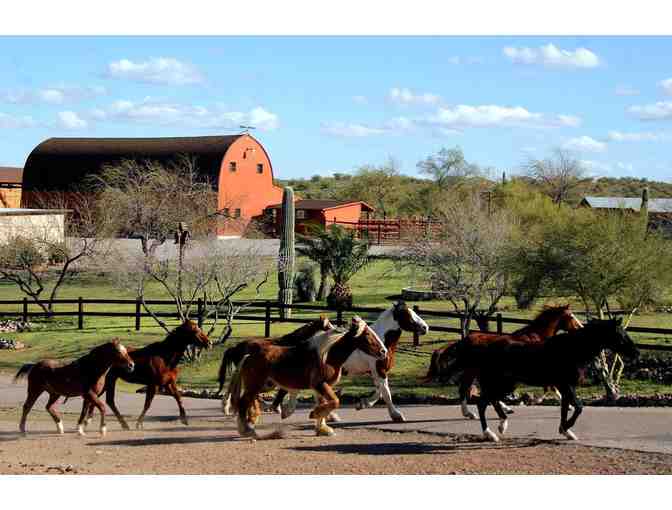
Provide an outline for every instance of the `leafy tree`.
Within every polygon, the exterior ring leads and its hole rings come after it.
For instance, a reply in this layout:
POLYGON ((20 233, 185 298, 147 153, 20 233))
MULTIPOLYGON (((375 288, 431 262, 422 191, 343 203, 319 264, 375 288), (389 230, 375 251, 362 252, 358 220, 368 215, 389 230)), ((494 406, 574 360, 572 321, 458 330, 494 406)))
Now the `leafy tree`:
POLYGON ((430 177, 441 191, 445 191, 468 178, 481 176, 483 172, 479 166, 466 161, 461 147, 455 147, 451 149, 442 148, 436 155, 429 156, 424 160, 419 162, 417 166, 421 173, 430 177))
POLYGON ((401 196, 401 181, 397 163, 391 159, 386 163, 379 166, 362 166, 350 180, 348 184, 340 193, 340 197, 347 200, 359 200, 369 203, 376 209, 376 213, 384 218, 391 217, 397 214, 398 206, 401 196))

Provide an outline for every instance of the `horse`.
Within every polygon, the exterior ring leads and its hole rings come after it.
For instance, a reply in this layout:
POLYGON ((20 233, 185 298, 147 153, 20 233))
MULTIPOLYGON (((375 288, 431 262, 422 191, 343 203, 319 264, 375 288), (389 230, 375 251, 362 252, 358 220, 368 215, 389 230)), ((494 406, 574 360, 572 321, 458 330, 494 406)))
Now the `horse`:
MULTIPOLYGON (((106 375, 113 367, 132 373, 135 365, 127 350, 119 340, 116 339, 93 349, 87 354, 68 364, 64 365, 55 360, 47 359, 34 363, 23 364, 13 379, 15 383, 24 377, 28 377, 27 397, 24 405, 19 427, 22 434, 26 435, 26 421, 29 413, 39 396, 45 391, 50 393, 46 408, 56 424, 58 434, 64 434, 63 421, 54 407, 60 396, 82 396, 86 404, 97 407, 101 413, 100 433, 103 437, 106 433, 105 416, 105 406, 98 397, 104 385, 106 375)), ((84 406, 78 422, 78 433, 84 436, 84 406)))
MULTIPOLYGON (((405 418, 401 411, 393 405, 389 384, 388 376, 395 364, 395 357, 398 345, 402 332, 412 332, 421 335, 428 333, 429 327, 425 321, 403 301, 399 301, 381 313, 371 327, 384 342, 388 352, 387 357, 383 360, 379 360, 359 349, 354 351, 343 365, 343 375, 362 375, 369 374, 372 378, 376 389, 371 396, 361 398, 356 405, 357 410, 373 407, 382 396, 388 408, 389 415, 394 422, 404 422, 405 418)), ((292 392, 289 402, 282 407, 282 419, 289 418, 296 408, 297 394, 292 392)), ((273 404, 274 408, 281 402, 287 392, 281 389, 275 399, 273 404)), ((338 421, 338 417, 333 412, 327 421, 338 421)))
POLYGON ((552 386, 558 389, 561 395, 561 416, 559 433, 571 440, 576 440, 578 436, 571 430, 582 410, 582 405, 575 394, 582 372, 604 348, 628 358, 636 358, 639 352, 631 337, 624 331, 621 318, 610 320, 591 320, 582 328, 566 333, 550 337, 543 342, 527 343, 503 337, 468 349, 462 349, 457 354, 457 364, 478 368, 481 391, 477 406, 484 437, 491 441, 499 441, 498 436, 488 428, 485 413, 488 405, 492 404, 500 420, 499 433, 503 434, 507 431, 508 417, 498 401, 520 384, 535 386, 552 386), (567 418, 570 405, 574 407, 572 417, 567 418))
MULTIPOLYGON (((526 343, 539 343, 561 331, 574 331, 584 326, 571 311, 569 305, 558 306, 547 307, 538 314, 530 324, 509 334, 502 334, 483 332, 472 332, 465 338, 453 344, 433 352, 428 372, 422 382, 427 382, 439 376, 448 377, 454 372, 454 362, 455 351, 488 344, 503 338, 526 343)), ((478 369, 474 367, 466 367, 460 376, 459 387, 459 393, 463 417, 476 420, 476 416, 467 406, 470 390, 479 375, 478 369)), ((539 401, 543 400, 545 396, 552 388, 544 388, 544 392, 539 401)), ((514 411, 500 402, 501 407, 510 413, 514 411)))
MULTIPOLYGON (((254 337, 241 342, 227 349, 223 355, 218 374, 219 388, 217 394, 221 394, 226 381, 226 375, 230 367, 234 367, 238 365, 244 356, 249 353, 252 345, 259 342, 270 342, 275 345, 284 346, 290 346, 298 344, 312 337, 317 333, 334 329, 334 327, 326 316, 321 315, 320 318, 304 325, 294 331, 283 336, 276 338, 254 337)), ((222 409, 225 415, 231 415, 231 394, 230 387, 222 399, 222 409)))
MULTIPOLYGON (((182 359, 186 350, 190 346, 208 348, 212 345, 210 340, 197 324, 190 320, 185 320, 182 324, 172 330, 163 341, 152 343, 142 348, 136 349, 129 347, 128 351, 135 364, 135 371, 129 374, 113 368, 108 375, 103 390, 106 394, 106 401, 125 431, 131 429, 119 411, 114 401, 117 380, 121 379, 131 383, 146 385, 146 392, 144 408, 137 420, 136 429, 143 429, 144 418, 159 388, 165 389, 169 394, 175 398, 180 414, 180 420, 184 425, 188 425, 188 419, 182 403, 181 394, 176 384, 179 371, 178 365, 182 359)), ((89 405, 87 423, 92 418, 94 407, 89 405)))
POLYGON ((266 439, 257 435, 253 425, 256 417, 253 407, 268 378, 278 387, 291 391, 313 389, 318 396, 318 403, 308 417, 316 421, 315 429, 318 436, 335 434, 333 429, 326 425, 326 416, 339 406, 339 399, 331 387, 340 379, 343 364, 357 348, 380 360, 384 360, 388 354, 385 345, 376 333, 360 317, 354 316, 346 333, 334 329, 317 334, 311 340, 292 347, 277 346, 267 342, 253 344, 251 352, 244 356, 232 381, 232 404, 238 413, 238 431, 242 437, 251 437, 257 439, 266 439))

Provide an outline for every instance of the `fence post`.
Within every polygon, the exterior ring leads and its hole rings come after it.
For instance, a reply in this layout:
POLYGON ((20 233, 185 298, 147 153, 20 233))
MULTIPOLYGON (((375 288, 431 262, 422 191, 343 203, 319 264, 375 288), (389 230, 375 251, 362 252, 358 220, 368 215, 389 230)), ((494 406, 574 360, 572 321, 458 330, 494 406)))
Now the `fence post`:
POLYGON ((337 316, 336 323, 338 327, 341 327, 343 324, 343 310, 340 308, 338 308, 337 311, 337 316))
POLYGON ((141 327, 141 302, 140 297, 136 298, 135 307, 135 329, 136 331, 140 331, 141 327))
POLYGON ((503 332, 503 322, 502 315, 501 313, 497 313, 496 317, 497 321, 497 334, 501 335, 503 332))
MULTIPOLYGON (((420 344, 420 339, 419 334, 416 329, 415 331, 414 329, 413 336, 413 346, 417 348, 420 344)), ((418 305, 413 305, 413 309, 416 314, 419 314, 420 309, 418 305)))
POLYGON ((382 224, 378 223, 378 228, 377 239, 378 237, 377 244, 380 245, 381 243, 381 225, 382 224))
POLYGON ((265 330, 264 334, 266 338, 269 338, 271 334, 271 302, 266 300, 265 305, 265 330))
POLYGON ((83 329, 83 323, 84 319, 83 310, 83 298, 80 296, 78 299, 78 329, 81 330, 83 329))
POLYGON ((204 304, 203 299, 199 297, 197 301, 197 319, 198 327, 201 328, 203 327, 204 304))

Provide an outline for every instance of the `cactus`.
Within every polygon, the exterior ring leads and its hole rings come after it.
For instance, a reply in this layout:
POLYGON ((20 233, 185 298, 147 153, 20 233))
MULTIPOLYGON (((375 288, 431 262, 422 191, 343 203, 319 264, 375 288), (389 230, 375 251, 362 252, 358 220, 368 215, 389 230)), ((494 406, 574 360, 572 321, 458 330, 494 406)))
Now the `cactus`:
POLYGON ((642 223, 642 227, 645 234, 646 234, 648 230, 649 216, 649 191, 648 187, 644 187, 642 191, 642 197, 640 211, 640 215, 642 223))
MULTIPOLYGON (((292 187, 285 187, 283 192, 282 213, 282 227, 280 241, 279 257, 278 261, 279 301, 282 305, 292 305, 293 284, 294 280, 295 254, 295 225, 294 196, 292 187)), ((280 315, 283 318, 291 318, 291 308, 281 308, 280 315)))

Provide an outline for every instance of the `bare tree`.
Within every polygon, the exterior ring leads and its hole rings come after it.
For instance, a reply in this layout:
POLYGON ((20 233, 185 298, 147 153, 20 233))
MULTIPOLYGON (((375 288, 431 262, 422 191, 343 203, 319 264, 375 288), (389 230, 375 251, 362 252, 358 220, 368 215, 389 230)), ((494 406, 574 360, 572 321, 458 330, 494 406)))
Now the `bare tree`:
POLYGON ((458 311, 466 315, 461 328, 463 337, 468 333, 471 320, 481 311, 485 315, 491 315, 505 292, 507 279, 507 267, 503 262, 506 247, 512 235, 514 222, 506 212, 500 210, 489 213, 481 202, 479 195, 475 194, 460 200, 455 196, 443 203, 439 210, 441 225, 437 230, 429 231, 410 241, 401 254, 400 263, 413 268, 458 311))
POLYGON ((53 214, 43 214, 34 216, 28 221, 5 232, 5 236, 0 244, 0 276, 5 279, 14 283, 50 317, 54 311, 54 303, 62 286, 75 277, 82 270, 84 261, 103 256, 109 249, 109 244, 101 234, 101 220, 93 195, 74 192, 66 193, 42 193, 34 195, 39 208, 51 210, 53 214))
POLYGON ((481 176, 484 172, 478 165, 469 163, 465 160, 464 153, 460 147, 456 147, 451 149, 442 148, 436 155, 430 156, 416 164, 421 173, 430 177, 441 191, 445 191, 466 178, 481 176))
POLYGON ((554 149, 551 157, 544 159, 530 159, 523 165, 528 177, 538 184, 545 193, 550 196, 554 203, 560 204, 566 201, 570 193, 580 184, 585 181, 586 171, 581 162, 568 151, 561 148, 554 149))

